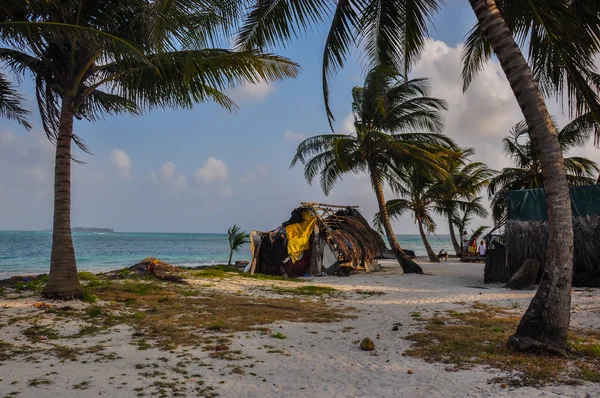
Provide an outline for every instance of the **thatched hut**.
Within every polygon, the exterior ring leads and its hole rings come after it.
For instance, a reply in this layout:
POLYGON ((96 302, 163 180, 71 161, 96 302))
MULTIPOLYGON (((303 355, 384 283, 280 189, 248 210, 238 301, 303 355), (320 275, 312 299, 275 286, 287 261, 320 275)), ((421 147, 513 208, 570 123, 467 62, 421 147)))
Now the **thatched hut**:
MULTIPOLYGON (((538 259, 541 265, 538 277, 539 283, 544 268, 547 245, 547 210, 544 189, 533 190, 511 191, 509 195, 509 209, 508 220, 505 227, 506 257, 503 270, 497 269, 503 265, 501 263, 493 269, 486 262, 486 281, 490 279, 488 274, 506 275, 503 279, 498 281, 505 282, 519 269, 526 259, 538 259)), ((573 286, 600 287, 600 185, 588 185, 590 186, 570 187, 573 216, 574 248, 574 263, 573 286)))
POLYGON ((371 228, 356 206, 343 206, 309 202, 302 202, 300 207, 293 210, 290 219, 274 230, 265 232, 252 231, 250 249, 252 253, 250 272, 295 277, 308 274, 316 275, 337 273, 340 267, 362 268, 368 271, 377 269, 376 258, 387 250, 381 235, 371 228))

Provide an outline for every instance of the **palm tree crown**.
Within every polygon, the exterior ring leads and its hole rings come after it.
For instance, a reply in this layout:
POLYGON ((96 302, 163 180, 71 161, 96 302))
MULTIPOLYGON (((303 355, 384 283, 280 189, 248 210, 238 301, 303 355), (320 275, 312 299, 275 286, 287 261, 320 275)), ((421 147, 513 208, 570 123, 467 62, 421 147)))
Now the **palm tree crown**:
POLYGON ((328 134, 311 137, 301 142, 291 164, 292 168, 299 160, 305 165, 305 177, 310 184, 319 173, 322 190, 328 195, 336 182, 340 180, 345 173, 359 173, 368 171, 371 166, 376 173, 376 180, 370 181, 375 184, 385 180, 393 184, 395 164, 419 159, 440 169, 442 168, 441 161, 435 152, 443 146, 455 146, 449 137, 439 133, 443 127, 440 111, 446 109, 445 101, 428 96, 427 79, 404 80, 395 72, 380 67, 371 70, 366 79, 364 87, 355 87, 352 92, 353 100, 352 104, 355 132, 351 134, 328 134), (412 132, 415 130, 432 131, 436 133, 412 132))
MULTIPOLYGON (((433 188, 436 197, 434 211, 447 218, 451 240, 457 256, 462 254, 462 246, 457 240, 455 232, 456 223, 453 221, 461 218, 461 216, 471 204, 473 200, 482 189, 488 185, 490 178, 496 173, 481 162, 472 162, 467 158, 474 153, 473 148, 462 148, 457 150, 458 157, 453 158, 449 158, 446 163, 447 167, 447 177, 438 181, 433 188)), ((487 217, 487 211, 484 209, 478 214, 483 217, 487 217)), ((459 234, 463 231, 459 228, 459 234)))
POLYGON ((405 272, 423 272, 415 262, 411 264, 397 242, 385 209, 383 186, 386 182, 395 190, 402 189, 401 184, 394 176, 402 165, 418 162, 443 173, 443 161, 450 148, 456 146, 451 139, 439 133, 443 127, 440 111, 446 108, 445 102, 428 96, 428 88, 426 79, 405 80, 392 68, 376 67, 368 73, 363 87, 355 87, 352 92, 353 98, 352 104, 355 132, 349 135, 341 134, 326 134, 309 138, 300 143, 291 164, 293 166, 299 161, 304 164, 305 177, 310 184, 319 173, 321 186, 325 194, 329 193, 337 181, 341 180, 344 174, 367 172, 376 195, 380 209, 382 221, 390 244, 405 272))
MULTIPOLYGON (((510 157, 516 167, 506 167, 495 177, 491 179, 488 188, 488 194, 491 200, 493 219, 502 224, 506 216, 507 195, 510 190, 544 188, 544 178, 541 165, 537 151, 529 138, 528 128, 525 122, 521 121, 512 128, 509 136, 503 139, 504 152, 510 157)), ((557 136, 563 155, 569 185, 587 185, 595 183, 595 178, 599 170, 598 166, 594 161, 581 157, 565 157, 571 149, 584 145, 589 139, 594 128, 594 124, 591 115, 587 114, 574 120, 559 131, 557 136)))

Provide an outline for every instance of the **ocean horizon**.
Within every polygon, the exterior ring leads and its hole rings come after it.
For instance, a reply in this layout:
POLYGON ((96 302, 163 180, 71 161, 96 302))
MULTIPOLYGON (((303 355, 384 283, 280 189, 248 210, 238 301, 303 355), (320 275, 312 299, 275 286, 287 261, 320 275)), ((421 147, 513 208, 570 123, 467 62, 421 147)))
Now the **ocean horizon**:
MULTIPOLYGON (((73 237, 78 267, 79 271, 104 272, 131 266, 148 257, 155 257, 174 265, 183 266, 205 266, 226 263, 229 255, 229 249, 226 233, 168 233, 146 232, 73 232, 73 237)), ((52 231, 0 231, 0 279, 18 275, 25 275, 47 273, 49 269, 52 231)), ((425 256, 426 252, 419 234, 398 234, 397 237, 401 246, 406 249, 415 251, 417 256, 425 256)), ((444 248, 451 254, 452 246, 449 235, 444 234, 432 235, 427 237, 435 253, 444 248)), ((247 245, 233 255, 233 260, 250 260, 250 253, 247 245)))

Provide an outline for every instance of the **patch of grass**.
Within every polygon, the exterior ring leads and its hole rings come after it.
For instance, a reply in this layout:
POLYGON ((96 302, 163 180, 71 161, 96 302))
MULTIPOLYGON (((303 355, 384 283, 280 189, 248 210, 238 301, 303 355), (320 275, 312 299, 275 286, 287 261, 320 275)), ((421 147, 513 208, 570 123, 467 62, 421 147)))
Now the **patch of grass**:
POLYGON ((78 279, 81 281, 98 281, 100 278, 96 275, 90 272, 86 271, 80 271, 82 272, 78 272, 78 279))
POLYGON ((223 265, 214 265, 216 266, 211 266, 198 270, 189 271, 189 275, 195 278, 221 278, 232 277, 237 276, 243 274, 237 268, 233 266, 223 265))
POLYGON ((279 332, 277 333, 271 334, 271 337, 274 338, 278 339, 282 339, 282 340, 287 338, 287 336, 279 332))
POLYGON ((303 280, 292 278, 288 278, 280 276, 275 276, 260 274, 251 274, 240 271, 237 267, 225 265, 216 265, 197 270, 192 270, 188 271, 188 276, 194 278, 219 279, 240 277, 260 280, 275 281, 300 282, 304 282, 303 280))
POLYGON ((295 288, 281 287, 272 285, 272 291, 278 294, 289 295, 314 296, 318 296, 327 295, 332 296, 340 293, 338 290, 332 287, 324 286, 318 286, 314 285, 302 286, 295 288))
POLYGON ((237 350, 223 350, 221 351, 215 351, 210 353, 209 356, 210 358, 223 360, 230 361, 238 361, 244 359, 246 359, 241 355, 243 351, 237 350))
POLYGON ((358 294, 366 296, 378 296, 385 295, 386 293, 382 291, 374 290, 362 290, 358 289, 358 290, 354 291, 358 294))
POLYGON ((244 369, 238 366, 235 366, 231 371, 232 374, 244 375, 245 373, 244 369))
POLYGON ((89 336, 97 334, 100 330, 101 329, 97 327, 92 325, 81 325, 79 331, 76 336, 77 337, 89 336))
POLYGON ((34 342, 38 342, 44 337, 50 340, 59 338, 59 334, 57 330, 51 327, 45 327, 35 324, 28 328, 23 331, 23 333, 30 341, 34 342))
POLYGON ((86 311, 87 315, 92 318, 95 318, 101 315, 102 314, 102 310, 101 307, 97 306, 91 306, 93 307, 89 307, 86 311))
POLYGON ((77 349, 66 346, 59 345, 55 345, 52 349, 51 351, 54 355, 62 360, 70 360, 74 361, 77 359, 78 351, 77 349))
POLYGON ((89 388, 90 384, 90 382, 88 381, 83 381, 83 382, 76 384, 72 386, 73 389, 77 389, 84 390, 89 388))
POLYGON ((449 316, 424 319, 424 330, 407 336, 409 340, 413 341, 413 345, 405 354, 427 360, 452 364, 458 369, 468 369, 475 365, 491 366, 511 373, 509 378, 498 378, 493 380, 515 386, 528 385, 537 386, 549 383, 571 383, 584 380, 600 382, 600 347, 598 339, 582 332, 572 333, 569 338, 572 353, 571 358, 553 357, 522 353, 511 350, 506 343, 510 335, 514 333, 520 320, 515 314, 502 308, 476 303, 471 311, 458 315, 454 312, 448 312, 449 316))
POLYGON ((136 283, 130 282, 125 284, 124 285, 123 290, 130 293, 141 296, 146 296, 156 291, 165 289, 163 287, 152 283, 146 283, 142 282, 136 283))
POLYGON ((89 289, 84 289, 83 292, 81 300, 88 303, 92 304, 96 302, 97 298, 89 289))
POLYGON ((422 315, 418 312, 413 312, 409 315, 413 318, 420 318, 421 316, 422 315))
POLYGON ((119 271, 118 275, 121 279, 125 279, 129 277, 131 273, 128 268, 124 268, 119 271))
POLYGON ((110 313, 102 319, 104 327, 124 323, 131 326, 156 348, 171 350, 181 346, 199 347, 208 344, 204 340, 203 331, 222 332, 252 331, 259 330, 267 335, 271 332, 264 326, 278 321, 301 322, 334 322, 355 317, 352 308, 348 307, 343 312, 324 303, 315 304, 312 300, 301 301, 293 297, 283 297, 269 298, 227 293, 198 291, 196 296, 182 296, 180 286, 171 283, 155 282, 134 284, 130 282, 116 282, 110 285, 92 288, 92 292, 107 303, 102 306, 103 313, 110 313), (144 285, 146 290, 141 291, 136 285, 144 285), (138 295, 149 291, 152 293, 144 296, 138 295))
POLYGON ((40 386, 41 385, 49 385, 53 384, 53 381, 47 379, 41 378, 35 378, 30 380, 29 379, 28 385, 34 387, 40 386))
POLYGON ((301 279, 285 277, 281 276, 276 276, 261 274, 255 274, 251 275, 248 273, 242 273, 241 275, 248 278, 260 280, 275 281, 282 281, 300 283, 305 283, 306 281, 301 279))
POLYGON ((517 302, 513 302, 511 305, 511 308, 516 309, 520 308, 521 306, 521 304, 517 302))
POLYGON ((0 297, 3 297, 4 296, 6 292, 4 288, 0 287, 0 297))
POLYGON ((146 339, 141 339, 136 342, 138 349, 139 350, 147 350, 152 347, 151 346, 147 341, 146 339))
POLYGON ((17 292, 26 291, 41 291, 42 289, 48 281, 48 275, 45 274, 29 280, 25 282, 17 282, 15 285, 15 289, 17 292))

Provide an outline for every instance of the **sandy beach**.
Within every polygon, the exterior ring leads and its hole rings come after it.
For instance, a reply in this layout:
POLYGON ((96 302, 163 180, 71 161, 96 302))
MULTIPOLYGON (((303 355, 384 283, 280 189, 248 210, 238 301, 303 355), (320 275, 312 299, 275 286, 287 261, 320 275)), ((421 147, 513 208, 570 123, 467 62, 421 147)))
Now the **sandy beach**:
MULTIPOLYGON (((181 346, 168 351, 149 344, 143 348, 135 329, 125 324, 118 324, 95 333, 83 333, 87 321, 60 315, 60 308, 67 306, 69 311, 85 311, 93 305, 82 302, 43 302, 53 310, 48 311, 38 294, 14 293, 7 288, 0 300, 0 396, 37 397, 97 397, 178 396, 269 397, 600 397, 600 384, 585 382, 579 385, 563 385, 549 384, 539 388, 506 386, 492 381, 506 372, 480 366, 458 371, 443 363, 431 363, 405 354, 412 344, 405 336, 423 330, 424 324, 415 315, 424 318, 447 311, 467 311, 477 302, 505 308, 516 315, 523 313, 535 291, 509 291, 501 285, 483 285, 483 264, 466 264, 452 260, 438 264, 420 262, 428 275, 404 275, 394 262, 384 260, 382 272, 356 274, 346 278, 335 277, 309 278, 310 285, 334 288, 339 293, 331 297, 307 298, 319 306, 324 299, 334 310, 356 317, 328 323, 279 321, 267 326, 269 330, 225 332, 230 344, 228 351, 237 354, 228 360, 198 347, 181 346), (38 327, 53 327, 60 336, 31 339, 25 332, 34 324, 38 327), (357 341, 366 337, 374 340, 375 350, 371 353, 359 349, 357 341)), ((208 282, 200 278, 189 281, 192 287, 205 291, 242 297, 271 299, 281 295, 272 292, 278 287, 287 288, 290 282, 237 278, 227 278, 208 282)), ((572 307, 572 328, 595 329, 599 327, 600 293, 599 289, 574 289, 572 307)), ((111 304, 100 300, 94 305, 102 308, 111 304)))

